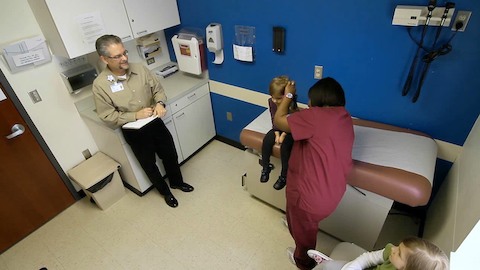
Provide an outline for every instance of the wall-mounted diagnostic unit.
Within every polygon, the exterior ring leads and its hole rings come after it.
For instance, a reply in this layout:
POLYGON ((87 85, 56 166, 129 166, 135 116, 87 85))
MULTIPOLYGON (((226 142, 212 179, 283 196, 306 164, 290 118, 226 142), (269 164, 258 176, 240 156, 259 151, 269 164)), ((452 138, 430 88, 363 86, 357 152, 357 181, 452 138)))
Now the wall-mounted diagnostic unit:
MULTIPOLYGON (((411 26, 418 26, 425 25, 429 11, 427 6, 417 6, 399 5, 395 8, 394 17, 393 15, 392 25, 411 26)), ((441 24, 443 15, 446 7, 435 7, 432 12, 431 17, 428 24, 430 26, 438 26, 441 24)), ((450 8, 445 19, 443 26, 448 27, 450 23, 455 10, 454 8, 450 8)))

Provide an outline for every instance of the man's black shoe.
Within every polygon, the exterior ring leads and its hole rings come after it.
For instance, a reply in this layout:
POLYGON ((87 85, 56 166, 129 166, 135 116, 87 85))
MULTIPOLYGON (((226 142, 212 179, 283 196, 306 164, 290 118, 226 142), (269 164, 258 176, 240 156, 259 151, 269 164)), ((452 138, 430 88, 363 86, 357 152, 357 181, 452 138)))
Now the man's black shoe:
POLYGON ((168 205, 173 208, 177 207, 178 206, 178 202, 175 197, 171 194, 167 195, 164 196, 166 197, 164 197, 167 204, 168 205))
POLYGON ((194 189, 195 188, 190 185, 186 183, 183 183, 179 186, 171 186, 172 189, 179 189, 184 192, 192 192, 194 189))

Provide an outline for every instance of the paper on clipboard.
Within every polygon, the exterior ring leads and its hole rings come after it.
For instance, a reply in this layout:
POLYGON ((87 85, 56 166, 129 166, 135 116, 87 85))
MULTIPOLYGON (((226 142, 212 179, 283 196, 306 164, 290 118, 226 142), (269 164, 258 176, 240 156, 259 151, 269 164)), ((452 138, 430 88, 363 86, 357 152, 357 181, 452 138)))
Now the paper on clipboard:
POLYGON ((150 116, 150 117, 137 120, 136 121, 127 123, 122 126, 123 129, 139 129, 157 118, 157 117, 155 114, 154 116, 150 116))

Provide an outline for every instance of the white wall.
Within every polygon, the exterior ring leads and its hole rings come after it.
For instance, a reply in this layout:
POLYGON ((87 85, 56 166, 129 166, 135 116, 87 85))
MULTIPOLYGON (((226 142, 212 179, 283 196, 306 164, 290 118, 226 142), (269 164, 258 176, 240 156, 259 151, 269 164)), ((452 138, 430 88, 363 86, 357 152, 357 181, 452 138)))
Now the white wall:
MULTIPOLYGON (((90 94, 89 91, 84 91, 78 95, 69 94, 60 76, 60 67, 53 61, 26 71, 12 74, 8 66, 1 56, 0 67, 13 89, 62 168, 65 172, 85 159, 81 152, 88 148, 92 154, 99 151, 89 131, 77 111, 74 103, 90 94), (38 91, 43 100, 35 105, 27 94, 34 89, 38 91)), ((11 1, 1 0, 0 17, 0 47, 28 38, 43 34, 26 0, 19 0, 11 1)), ((154 68, 170 60, 163 31, 159 31, 162 47, 162 54, 150 68, 154 68)), ((141 61, 135 50, 135 41, 130 41, 126 46, 130 53, 130 62, 136 62, 141 61)), ((95 64, 98 58, 94 53, 87 58, 95 64)))
MULTIPOLYGON (((445 181, 433 202, 431 207, 428 212, 427 220, 425 230, 425 237, 435 243, 446 252, 457 251, 457 256, 461 256, 465 254, 472 256, 476 249, 463 248, 459 250, 459 247, 480 219, 480 195, 480 166, 478 166, 480 158, 480 116, 476 122, 463 146, 462 152, 454 163, 445 181)), ((476 238, 473 242, 479 243, 479 233, 472 233, 468 242, 472 242, 472 238, 476 238)))

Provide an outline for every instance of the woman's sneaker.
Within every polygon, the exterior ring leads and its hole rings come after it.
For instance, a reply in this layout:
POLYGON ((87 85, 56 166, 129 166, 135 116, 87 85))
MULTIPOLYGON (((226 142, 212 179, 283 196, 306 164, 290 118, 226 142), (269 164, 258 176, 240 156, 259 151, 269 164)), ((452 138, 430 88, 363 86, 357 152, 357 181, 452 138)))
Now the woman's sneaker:
POLYGON ((316 250, 308 250, 307 253, 309 257, 315 260, 317 264, 319 264, 326 260, 332 260, 331 258, 324 254, 316 250))

